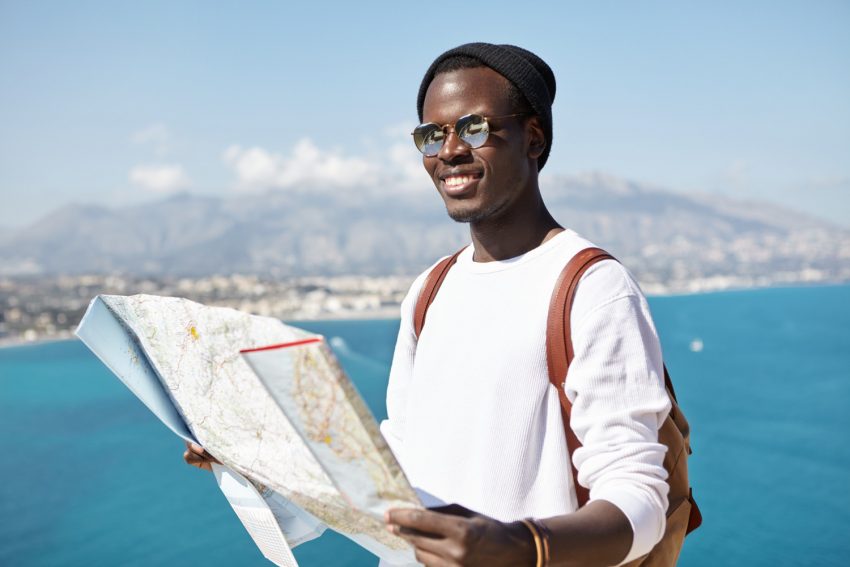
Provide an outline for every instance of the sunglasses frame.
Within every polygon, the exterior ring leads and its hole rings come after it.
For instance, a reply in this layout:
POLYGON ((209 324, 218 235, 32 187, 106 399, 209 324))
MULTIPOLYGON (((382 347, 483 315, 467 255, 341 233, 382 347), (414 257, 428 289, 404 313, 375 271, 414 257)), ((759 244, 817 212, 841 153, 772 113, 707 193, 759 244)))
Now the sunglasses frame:
POLYGON ((414 138, 414 143, 419 151, 426 157, 435 157, 443 147, 450 133, 455 133, 461 141, 471 149, 476 149, 484 145, 489 138, 490 130, 490 125, 489 120, 529 115, 529 112, 522 112, 513 114, 494 116, 485 116, 475 113, 467 114, 458 118, 454 125, 449 123, 442 125, 433 122, 423 123, 417 126, 411 134, 414 138), (457 133, 468 125, 464 124, 458 129, 458 124, 474 117, 480 117, 483 125, 486 127, 487 135, 481 143, 477 145, 472 145, 457 133), (436 152, 432 154, 426 152, 424 140, 426 136, 420 134, 420 130, 428 126, 433 126, 438 130, 442 131, 444 135, 442 142, 436 152), (417 135, 420 135, 422 141, 421 146, 417 139, 417 135))

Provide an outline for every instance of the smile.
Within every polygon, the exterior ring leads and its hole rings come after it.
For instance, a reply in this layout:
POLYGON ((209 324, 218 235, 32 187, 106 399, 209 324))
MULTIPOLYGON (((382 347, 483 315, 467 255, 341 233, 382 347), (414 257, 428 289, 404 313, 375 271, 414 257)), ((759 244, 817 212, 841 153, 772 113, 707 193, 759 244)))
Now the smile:
POLYGON ((462 174, 454 174, 442 176, 441 179, 444 188, 447 193, 455 195, 463 193, 472 188, 472 186, 483 176, 479 173, 466 173, 462 174))

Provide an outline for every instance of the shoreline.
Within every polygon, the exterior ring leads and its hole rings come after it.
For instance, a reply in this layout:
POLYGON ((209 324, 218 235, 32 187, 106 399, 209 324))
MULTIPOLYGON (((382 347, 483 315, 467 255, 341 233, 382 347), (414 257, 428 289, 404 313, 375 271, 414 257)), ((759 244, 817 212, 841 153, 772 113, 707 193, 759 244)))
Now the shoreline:
MULTIPOLYGON (((279 319, 287 325, 297 326, 302 323, 321 322, 338 322, 372 320, 392 320, 399 319, 398 309, 380 309, 376 311, 347 313, 342 315, 330 313, 307 319, 279 319)), ((55 334, 36 336, 35 338, 29 339, 20 336, 0 338, 0 349, 42 345, 46 344, 77 340, 74 330, 65 330, 55 334)))
POLYGON ((820 281, 776 282, 776 284, 744 286, 732 286, 713 289, 706 289, 682 291, 673 291, 653 293, 648 293, 644 291, 645 296, 651 299, 658 298, 683 297, 701 295, 729 293, 737 293, 755 291, 810 288, 850 286, 850 280, 845 281, 820 281))
POLYGON ((32 339, 28 339, 21 337, 10 337, 0 339, 0 349, 24 347, 29 346, 39 346, 52 343, 64 342, 74 340, 78 340, 72 331, 67 331, 52 335, 44 336, 40 336, 32 339))
MULTIPOLYGON (((750 292, 770 290, 850 286, 850 281, 830 282, 817 281, 815 282, 782 282, 775 285, 730 287, 719 289, 709 289, 693 291, 675 291, 660 293, 646 293, 647 299, 657 299, 683 297, 714 294, 750 292)), ((336 322, 374 320, 391 320, 399 318, 398 307, 351 312, 335 313, 323 313, 315 317, 303 318, 281 319, 284 323, 297 326, 301 323, 318 322, 336 322)), ((21 335, 10 337, 0 338, 0 349, 30 346, 38 346, 51 343, 78 340, 73 329, 66 329, 55 334, 38 336, 28 339, 21 335)))

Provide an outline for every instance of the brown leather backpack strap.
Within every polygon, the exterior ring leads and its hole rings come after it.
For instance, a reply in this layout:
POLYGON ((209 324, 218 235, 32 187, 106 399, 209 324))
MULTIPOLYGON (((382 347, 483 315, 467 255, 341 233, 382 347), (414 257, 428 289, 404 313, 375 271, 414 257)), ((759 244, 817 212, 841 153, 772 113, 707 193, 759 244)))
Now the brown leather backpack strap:
POLYGON ((666 364, 663 364, 665 386, 669 393, 674 403, 679 404, 670 378, 669 373, 666 367, 666 364))
POLYGON ((564 386, 569 365, 573 357, 570 329, 570 312, 579 280, 586 270, 595 263, 608 259, 617 260, 612 256, 600 248, 589 248, 581 251, 570 260, 562 271, 556 283, 550 303, 547 325, 547 337, 546 342, 547 362, 550 382, 556 387, 560 400, 564 430, 579 507, 584 506, 589 500, 589 490, 578 483, 578 471, 572 461, 572 456, 581 444, 570 425, 571 405, 566 395, 564 386))
POLYGON ((451 256, 448 257, 439 262, 431 271, 427 277, 418 297, 414 312, 414 330, 417 340, 424 326, 425 318, 428 309, 433 301, 449 270, 456 262, 459 255, 467 247, 464 247, 451 256))
POLYGON ((691 505, 691 508, 688 523, 686 530, 686 535, 689 534, 696 529, 702 524, 702 514, 696 502, 693 497, 693 493, 692 489, 689 489, 688 499, 691 505))

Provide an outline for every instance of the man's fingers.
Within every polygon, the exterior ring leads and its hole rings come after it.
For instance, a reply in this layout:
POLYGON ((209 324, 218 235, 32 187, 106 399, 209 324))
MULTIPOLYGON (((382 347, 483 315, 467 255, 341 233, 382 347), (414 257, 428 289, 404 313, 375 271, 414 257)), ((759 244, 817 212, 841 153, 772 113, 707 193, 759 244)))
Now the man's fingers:
POLYGON ((424 534, 432 534, 437 536, 448 537, 455 535, 462 531, 463 518, 420 509, 394 509, 387 512, 387 522, 415 531, 410 533, 420 532, 424 534))
POLYGON ((422 550, 440 557, 451 556, 451 547, 454 545, 452 541, 441 537, 436 537, 432 534, 428 534, 407 528, 397 528, 394 533, 405 540, 412 545, 418 550, 422 550))
POLYGON ((421 563, 427 567, 447 567, 451 565, 450 562, 440 556, 425 550, 417 548, 415 551, 415 557, 418 562, 421 563))
POLYGON ((200 458, 208 462, 214 463, 221 464, 219 460, 218 460, 209 453, 201 446, 191 442, 186 442, 188 452, 190 452, 196 455, 200 458))
POLYGON ((444 535, 426 532, 421 531, 417 529, 395 525, 393 532, 394 534, 405 537, 409 536, 413 536, 435 540, 441 540, 445 539, 444 535))
POLYGON ((192 466, 206 470, 211 471, 211 464, 207 461, 201 457, 191 451, 187 450, 183 456, 186 463, 192 466))
POLYGON ((219 461, 206 452, 204 448, 194 443, 188 442, 186 444, 187 449, 183 455, 185 462, 190 465, 209 471, 213 470, 210 464, 215 463, 220 464, 220 461, 219 461))
POLYGON ((204 462, 207 460, 202 456, 188 450, 183 453, 184 459, 188 462, 195 463, 200 462, 204 462))
POLYGON ((467 518, 471 518, 479 516, 481 515, 458 504, 454 503, 452 504, 430 507, 428 509, 435 512, 467 518))

